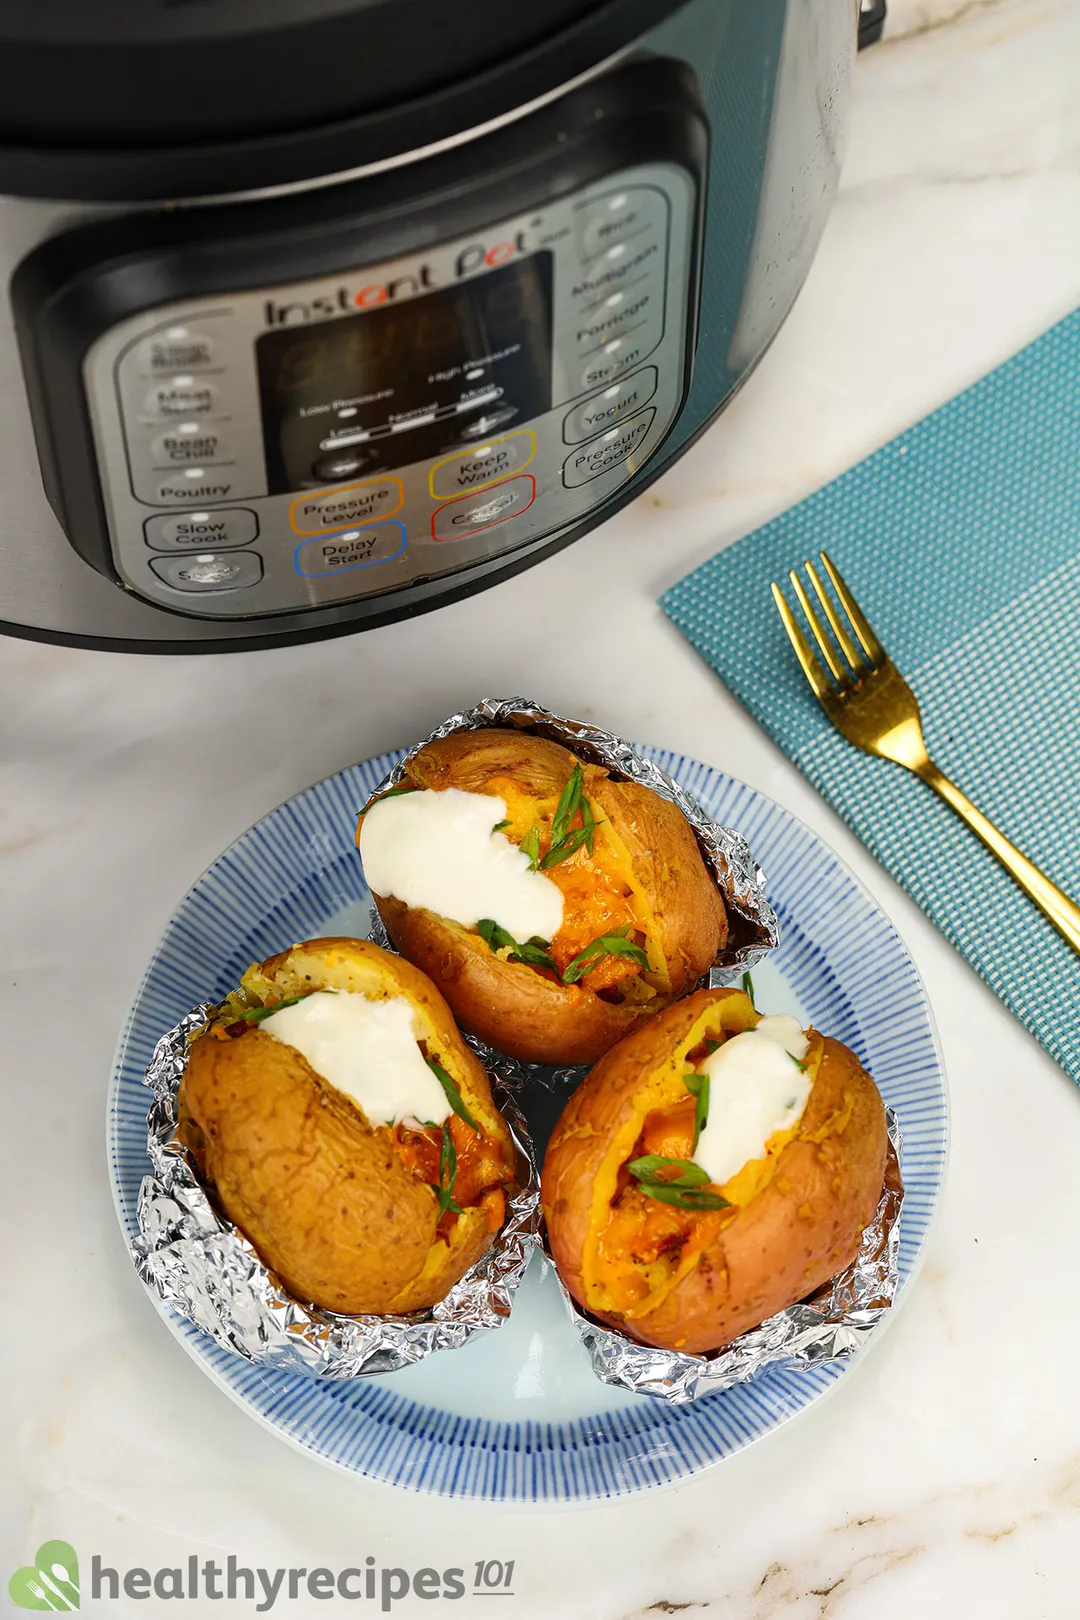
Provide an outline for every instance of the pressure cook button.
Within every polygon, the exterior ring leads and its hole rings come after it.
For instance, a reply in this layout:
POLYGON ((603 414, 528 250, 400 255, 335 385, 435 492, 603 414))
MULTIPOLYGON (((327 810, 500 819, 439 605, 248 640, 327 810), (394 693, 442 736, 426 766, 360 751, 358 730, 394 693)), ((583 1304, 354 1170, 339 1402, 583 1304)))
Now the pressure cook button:
POLYGON ((263 575, 262 558, 255 552, 229 552, 222 554, 207 552, 181 557, 151 557, 149 566, 157 576, 174 589, 187 592, 217 592, 248 588, 259 582, 263 575))
POLYGON ((294 550, 294 565, 297 573, 305 578, 318 578, 355 569, 390 560, 402 554, 406 546, 405 528, 401 522, 388 521, 301 543, 294 550))
POLYGON ((177 417, 210 415, 215 409, 218 401, 218 391, 211 383, 198 380, 194 377, 181 375, 174 377, 150 390, 144 400, 144 410, 151 416, 172 418, 177 417))
POLYGON ((536 453, 535 435, 530 429, 523 429, 479 444, 463 453, 448 457, 434 464, 429 475, 429 489, 434 498, 455 495, 496 482, 514 472, 520 471, 530 464, 536 453))
POLYGON ((239 493, 227 472, 201 467, 187 467, 159 484, 156 490, 156 500, 169 505, 195 505, 208 501, 222 500, 239 493))
POLYGON ((374 519, 387 517, 400 509, 405 498, 402 481, 392 476, 343 487, 319 494, 308 494, 293 501, 289 510, 290 524, 296 534, 315 535, 367 523, 374 519))
POLYGON ((158 550, 191 550, 197 548, 204 550, 246 545, 258 536, 259 528, 256 513, 248 509, 239 508, 154 516, 146 521, 144 528, 147 545, 158 550))
POLYGON ((219 463, 231 459, 231 448, 220 434, 197 421, 182 421, 155 438, 150 446, 152 462, 158 467, 182 464, 195 464, 205 462, 219 463))
POLYGON ((170 372, 205 368, 213 362, 214 344, 212 338, 183 325, 175 325, 164 329, 147 338, 141 346, 139 354, 143 369, 155 375, 170 372))
POLYGON ((658 374, 655 366, 649 366, 609 386, 601 393, 578 405, 566 416, 563 426, 564 442, 574 444, 593 437, 602 431, 620 423, 645 405, 655 394, 658 382, 658 374))
POLYGON ((651 408, 629 421, 609 429, 598 438, 571 454, 563 465, 564 484, 568 487, 581 485, 626 462, 641 445, 648 433, 655 416, 655 410, 651 408))
POLYGON ((457 499, 437 509, 432 517, 432 536, 437 542, 460 539, 516 516, 532 505, 536 495, 535 479, 528 473, 487 488, 484 492, 457 499))

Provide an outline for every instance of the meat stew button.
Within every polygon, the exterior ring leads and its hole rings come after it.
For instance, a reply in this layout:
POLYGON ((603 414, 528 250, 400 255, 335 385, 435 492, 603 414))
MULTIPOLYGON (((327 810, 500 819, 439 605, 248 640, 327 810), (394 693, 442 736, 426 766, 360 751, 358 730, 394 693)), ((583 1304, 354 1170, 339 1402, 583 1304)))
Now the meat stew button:
POLYGON ((626 462, 645 440, 655 416, 655 410, 650 408, 630 420, 609 429, 598 438, 570 454, 563 466, 564 484, 568 487, 581 485, 626 462))
POLYGON ((655 394, 659 376, 655 366, 649 366, 615 383, 601 393, 579 404, 566 416, 563 426, 563 435, 565 443, 574 444, 593 437, 602 431, 620 423, 646 404, 655 394))

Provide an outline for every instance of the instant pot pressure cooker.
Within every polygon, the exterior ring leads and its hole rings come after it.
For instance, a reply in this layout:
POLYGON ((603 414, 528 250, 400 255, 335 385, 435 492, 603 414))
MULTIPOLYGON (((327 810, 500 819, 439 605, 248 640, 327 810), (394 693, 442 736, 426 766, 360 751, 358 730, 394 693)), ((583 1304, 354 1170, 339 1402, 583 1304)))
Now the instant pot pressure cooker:
POLYGON ((359 629, 439 606, 527 568, 602 522, 667 467, 711 420, 770 342, 804 279, 835 189, 857 28, 856 0, 465 0, 98 0, 8 0, 0 17, 0 234, 10 301, 0 312, 0 615, 8 632, 60 642, 143 651, 241 650, 359 629))

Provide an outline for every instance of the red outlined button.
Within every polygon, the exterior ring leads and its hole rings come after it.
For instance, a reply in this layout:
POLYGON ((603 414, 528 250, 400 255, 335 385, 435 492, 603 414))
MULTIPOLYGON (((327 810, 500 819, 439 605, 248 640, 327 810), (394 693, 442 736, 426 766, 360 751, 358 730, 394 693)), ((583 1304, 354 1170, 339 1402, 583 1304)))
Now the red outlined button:
POLYGON ((444 541, 462 539, 515 517, 527 510, 536 499, 536 482, 532 474, 523 474, 495 485, 489 485, 483 491, 445 504, 432 513, 431 531, 434 541, 444 541))

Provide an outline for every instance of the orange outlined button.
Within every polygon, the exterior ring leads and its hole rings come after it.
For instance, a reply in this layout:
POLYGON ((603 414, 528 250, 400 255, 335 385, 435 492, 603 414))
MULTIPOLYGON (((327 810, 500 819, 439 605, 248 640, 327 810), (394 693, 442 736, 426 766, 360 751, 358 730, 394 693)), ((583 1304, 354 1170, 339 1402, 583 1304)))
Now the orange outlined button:
POLYGON ((513 473, 519 473, 532 462, 536 453, 536 436, 530 429, 523 429, 489 439, 436 462, 429 472, 429 487, 431 495, 436 498, 461 495, 500 481, 513 473))
POLYGON ((318 492, 312 491, 293 501, 289 510, 290 525, 295 533, 303 535, 318 535, 340 529, 362 526, 374 520, 384 519, 398 512, 405 501, 401 479, 393 477, 377 478, 318 492))
POLYGON ((523 513, 532 505, 536 497, 536 481, 530 473, 508 479, 503 483, 487 487, 484 492, 457 499, 438 508, 432 515, 431 526, 432 537, 437 541, 450 541, 464 538, 523 513))

